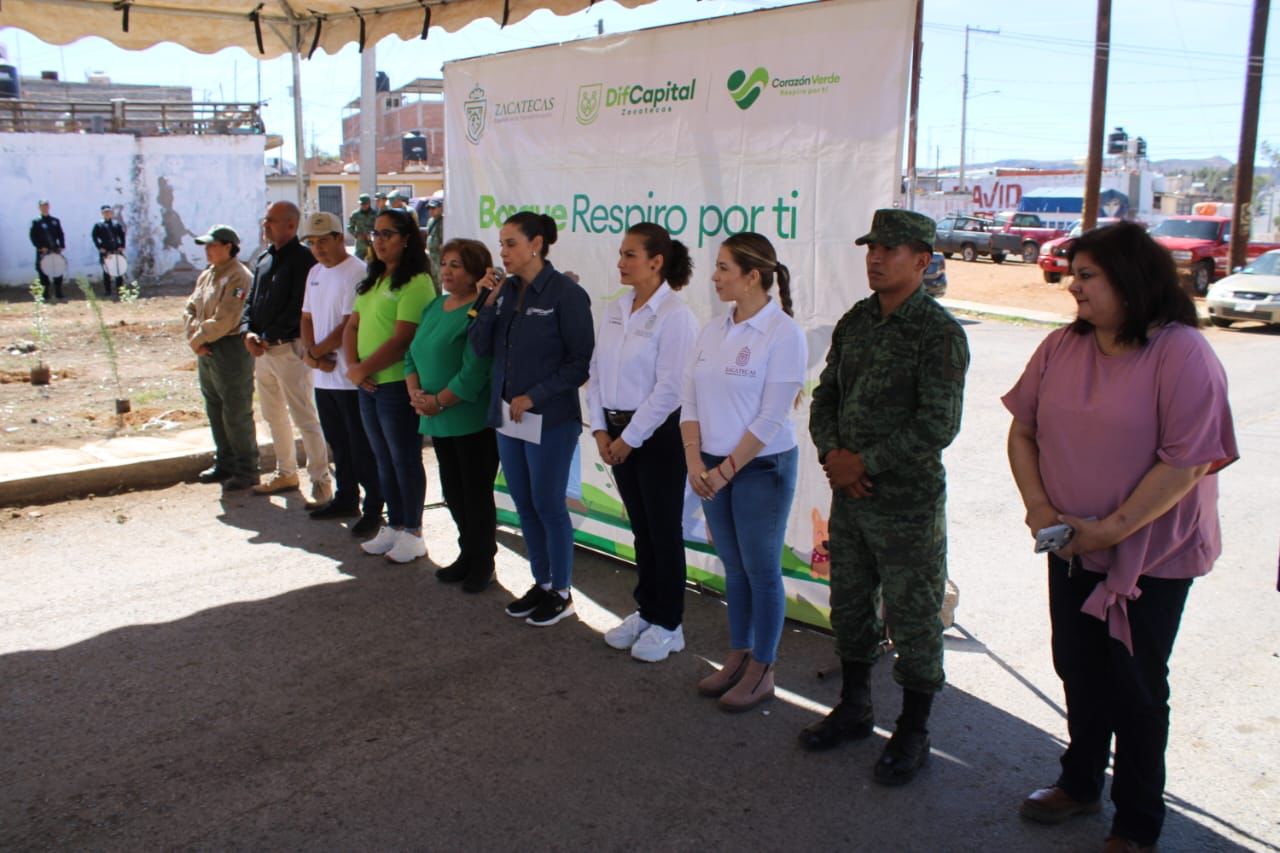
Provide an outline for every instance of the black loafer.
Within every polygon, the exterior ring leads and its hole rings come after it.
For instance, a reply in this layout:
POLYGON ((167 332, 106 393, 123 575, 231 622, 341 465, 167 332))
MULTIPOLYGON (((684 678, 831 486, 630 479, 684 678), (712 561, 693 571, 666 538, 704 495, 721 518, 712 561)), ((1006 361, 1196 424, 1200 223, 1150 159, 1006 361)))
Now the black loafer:
POLYGON ((355 517, 361 514, 359 508, 354 506, 346 507, 330 502, 309 512, 309 517, 314 520, 326 520, 355 517))
POLYGON ((222 487, 224 492, 240 491, 249 489, 259 484, 260 480, 259 476, 243 476, 238 475, 230 477, 222 482, 222 487))
POLYGON ((469 565, 460 557, 447 567, 440 568, 435 571, 435 577, 439 580, 446 583, 455 583, 465 580, 469 572, 469 565))
POLYGON ((382 525, 383 520, 380 512, 375 514, 371 513, 365 514, 350 528, 350 532, 353 537, 360 538, 366 538, 371 537, 376 534, 382 525))
POLYGON ((216 465, 200 472, 197 477, 198 482, 208 484, 222 482, 231 478, 232 476, 231 472, 218 468, 216 465))
POLYGON ((491 571, 486 574, 480 575, 468 575, 462 583, 462 588, 465 593, 476 594, 483 593, 491 584, 493 580, 493 573, 491 571))
POLYGON ((874 712, 870 703, 858 704, 842 701, 824 718, 803 729, 798 737, 804 749, 811 751, 821 751, 833 748, 844 741, 863 739, 871 735, 874 730, 874 712))
POLYGON ((891 737, 874 769, 874 778, 876 782, 888 786, 902 786, 913 780, 919 770, 928 760, 930 749, 930 739, 926 732, 898 729, 891 737))

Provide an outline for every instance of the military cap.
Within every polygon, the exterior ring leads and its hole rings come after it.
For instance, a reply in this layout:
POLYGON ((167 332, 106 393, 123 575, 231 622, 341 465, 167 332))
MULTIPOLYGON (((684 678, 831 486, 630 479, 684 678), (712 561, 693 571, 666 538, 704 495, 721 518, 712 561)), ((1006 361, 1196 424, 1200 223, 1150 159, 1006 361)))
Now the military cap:
POLYGON ((379 191, 375 194, 375 198, 378 199, 386 200, 388 196, 386 192, 379 191))
POLYGON ((371 199, 369 194, 365 193, 361 193, 358 197, 359 203, 368 203, 371 199))
POLYGON ((888 208, 875 210, 870 231, 854 241, 857 246, 872 243, 892 247, 916 241, 922 242, 932 248, 936 238, 936 224, 931 218, 917 212, 895 208, 888 208))
POLYGON ((426 202, 426 206, 433 209, 434 208, 441 207, 443 204, 443 199, 439 198, 431 198, 426 202))
POLYGON ((108 204, 105 204, 100 206, 100 211, 104 211, 113 210, 112 206, 108 204))
POLYGON ((232 228, 226 225, 214 225, 206 234, 195 238, 196 243, 202 245, 215 241, 224 243, 228 243, 239 246, 240 240, 238 233, 232 228))
POLYGON ((46 205, 50 204, 48 199, 42 199, 44 198, 38 200, 38 206, 46 205))

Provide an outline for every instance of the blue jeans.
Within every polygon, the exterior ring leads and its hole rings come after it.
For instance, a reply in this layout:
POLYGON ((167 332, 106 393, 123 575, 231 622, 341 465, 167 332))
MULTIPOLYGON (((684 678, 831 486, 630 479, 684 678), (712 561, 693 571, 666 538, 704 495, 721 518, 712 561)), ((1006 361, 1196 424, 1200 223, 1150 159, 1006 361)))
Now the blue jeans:
POLYGON ((573 529, 566 503, 566 493, 572 457, 582 430, 581 423, 574 420, 543 430, 540 445, 498 434, 498 451, 507 485, 517 509, 535 583, 559 590, 571 587, 573 558, 573 529))
POLYGON ((410 405, 406 382, 400 381, 380 384, 375 392, 359 389, 360 416, 376 461, 378 480, 386 506, 389 527, 413 530, 421 529, 425 499, 426 481, 422 457, 422 435, 418 432, 419 416, 410 405))
MULTIPOLYGON (((781 453, 757 457, 741 467, 731 481, 711 501, 703 501, 703 510, 716 552, 724 565, 731 645, 733 649, 751 649, 753 659, 763 663, 773 663, 776 659, 785 613, 785 592, 782 580, 781 560, 788 517, 796 486, 798 450, 793 448, 781 453)), ((709 470, 726 458, 702 453, 703 462, 709 470)))

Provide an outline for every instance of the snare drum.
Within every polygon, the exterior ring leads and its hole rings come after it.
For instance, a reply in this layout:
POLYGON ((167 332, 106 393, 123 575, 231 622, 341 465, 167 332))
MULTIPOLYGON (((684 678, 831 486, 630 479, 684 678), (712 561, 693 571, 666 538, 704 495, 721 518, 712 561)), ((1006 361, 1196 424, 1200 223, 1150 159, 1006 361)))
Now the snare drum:
POLYGON ((39 264, 40 271, 45 275, 51 278, 60 278, 66 275, 68 265, 63 255, 55 252, 50 252, 41 258, 39 264))
POLYGON ((123 254, 118 253, 109 254, 103 258, 102 265, 105 274, 114 277, 123 277, 126 273, 128 268, 127 259, 123 254))

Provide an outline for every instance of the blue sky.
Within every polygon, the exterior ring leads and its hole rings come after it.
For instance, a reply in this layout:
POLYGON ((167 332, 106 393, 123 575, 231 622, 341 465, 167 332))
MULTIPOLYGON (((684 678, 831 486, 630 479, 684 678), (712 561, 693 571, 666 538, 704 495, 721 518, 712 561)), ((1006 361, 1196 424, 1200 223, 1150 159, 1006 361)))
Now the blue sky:
MULTIPOLYGON (((999 34, 970 34, 969 163, 1011 158, 1052 159, 1082 158, 1086 152, 1095 16, 1093 0, 926 0, 919 136, 920 169, 958 162, 964 26, 1001 30, 999 34)), ((1114 0, 1107 122, 1146 138, 1152 159, 1219 156, 1236 159, 1252 3, 1247 0, 1114 0)), ((426 42, 388 38, 378 45, 378 64, 396 87, 416 77, 438 75, 443 61, 593 36, 599 19, 609 33, 783 4, 753 0, 663 0, 629 11, 607 0, 583 12, 561 18, 542 11, 503 31, 487 20, 453 34, 434 29, 426 42)), ((168 44, 132 53, 93 37, 59 49, 14 29, 2 29, 0 42, 25 76, 56 69, 66 80, 82 81, 90 71, 103 70, 118 82, 190 85, 197 100, 257 99, 259 62, 238 48, 205 57, 168 44)), ((333 153, 339 145, 343 105, 359 96, 359 55, 352 46, 332 56, 321 53, 302 63, 305 140, 333 153)), ((291 68, 287 58, 260 63, 262 98, 270 103, 265 115, 269 131, 285 135, 288 160, 292 158, 291 68)), ((1265 73, 1259 139, 1280 145, 1280 64, 1273 63, 1265 73)), ((1272 55, 1280 46, 1280 14, 1272 14, 1268 37, 1272 55)))

